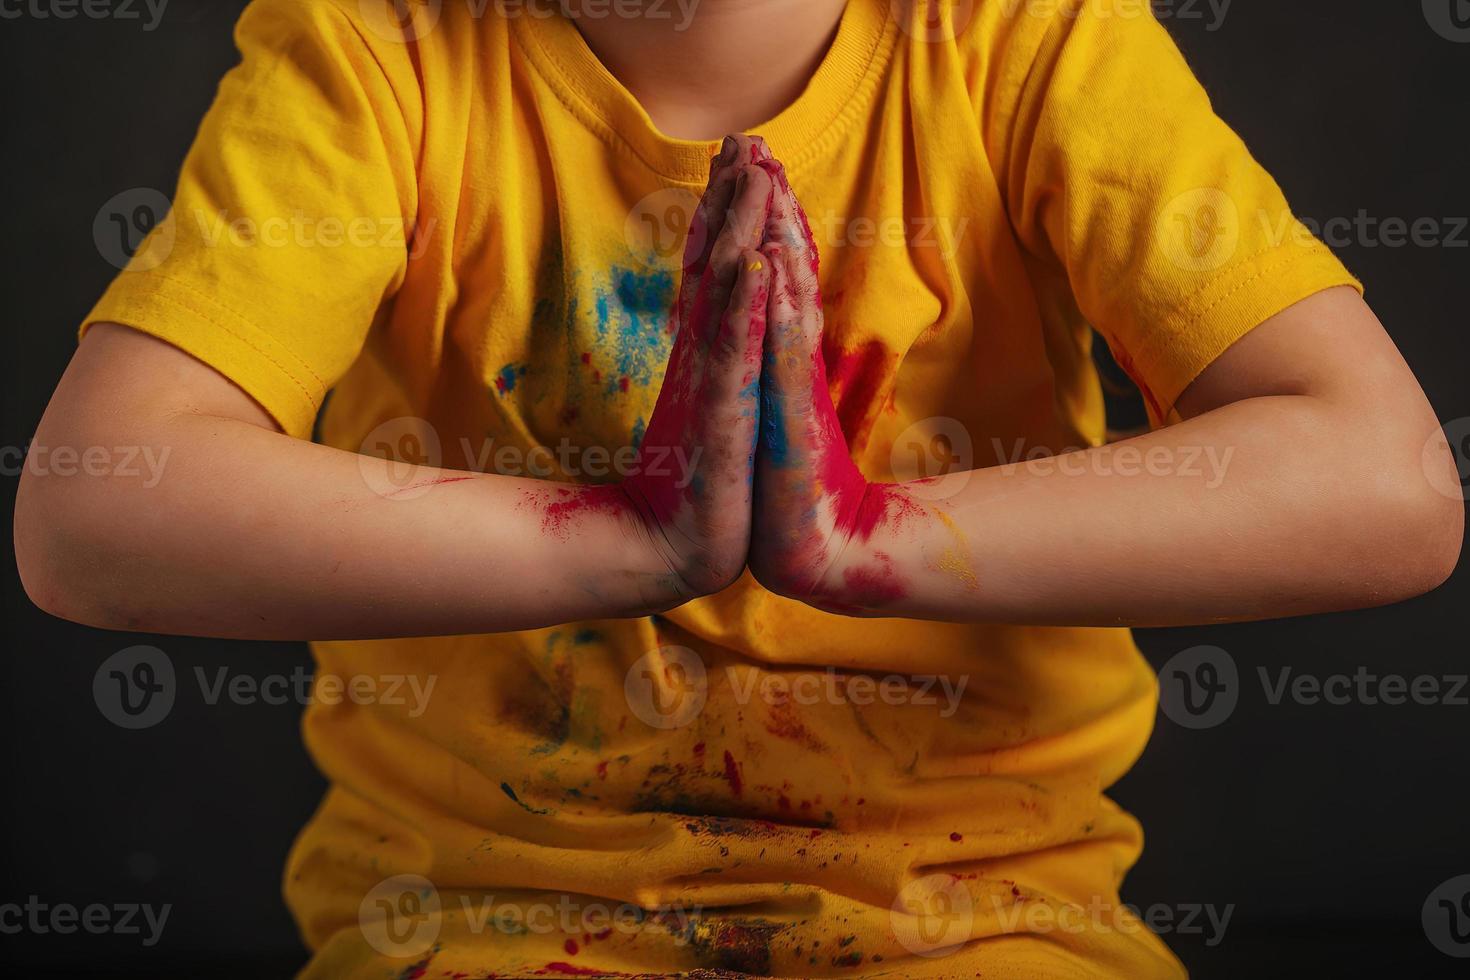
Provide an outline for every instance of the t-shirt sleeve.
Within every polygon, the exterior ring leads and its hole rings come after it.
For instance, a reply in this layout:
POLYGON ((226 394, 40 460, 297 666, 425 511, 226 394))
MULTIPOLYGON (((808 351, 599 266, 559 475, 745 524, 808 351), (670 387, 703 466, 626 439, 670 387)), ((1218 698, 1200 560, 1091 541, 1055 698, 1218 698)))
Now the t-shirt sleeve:
POLYGON ((173 344, 215 368, 257 400, 289 434, 307 437, 327 392, 355 360, 373 323, 403 281, 417 206, 415 166, 418 132, 412 63, 403 44, 360 28, 352 13, 359 5, 328 0, 254 0, 238 22, 235 38, 243 61, 226 75, 182 168, 171 209, 143 241, 81 326, 106 321, 122 323, 173 344))
POLYGON ((1080 310, 1143 392, 1155 425, 1167 421, 1181 392, 1220 354, 1257 325, 1293 304, 1331 286, 1362 287, 1336 257, 1293 216, 1280 188, 1212 108, 1209 98, 1147 4, 1069 2, 1001 4, 1011 11, 994 24, 998 55, 982 107, 982 129, 1016 233, 1031 252, 1060 263, 1080 310))

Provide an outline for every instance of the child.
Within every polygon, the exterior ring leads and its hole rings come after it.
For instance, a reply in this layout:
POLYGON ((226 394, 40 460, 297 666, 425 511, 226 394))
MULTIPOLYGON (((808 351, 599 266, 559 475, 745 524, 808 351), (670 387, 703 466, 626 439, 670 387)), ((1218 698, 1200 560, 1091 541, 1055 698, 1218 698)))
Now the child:
POLYGON ((1461 503, 1433 489, 1454 465, 1418 385, 1339 262, 1292 221, 1279 189, 1222 123, 1146 5, 1099 1, 707 0, 684 21, 665 3, 574 6, 572 17, 529 3, 254 0, 237 28, 244 62, 226 78, 184 167, 171 213, 101 300, 36 435, 44 445, 170 446, 169 469, 155 488, 119 476, 25 477, 16 506, 17 556, 29 595, 54 614, 105 628, 313 641, 321 676, 436 679, 426 710, 370 699, 322 699, 306 712, 306 742, 333 785, 290 856, 285 893, 314 955, 305 976, 1179 976, 1178 960, 1120 905, 1118 885, 1142 847, 1139 824, 1102 795, 1142 751, 1155 713, 1156 681, 1123 627, 1269 617, 1390 602, 1434 588, 1458 560, 1461 503), (1154 431, 1108 447, 1088 341, 1095 328, 1144 393, 1154 431), (681 264, 666 232, 690 226, 681 264))

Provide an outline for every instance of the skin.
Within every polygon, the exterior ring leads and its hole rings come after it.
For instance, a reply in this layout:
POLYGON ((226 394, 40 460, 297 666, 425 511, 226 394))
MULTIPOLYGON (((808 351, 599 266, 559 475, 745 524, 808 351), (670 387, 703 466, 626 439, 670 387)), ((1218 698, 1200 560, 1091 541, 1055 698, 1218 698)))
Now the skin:
MULTIPOLYGON (((1452 457, 1421 389, 1372 312, 1353 291, 1335 289, 1304 301, 1261 325, 1214 362, 1178 401, 1184 422, 1122 444, 1174 453, 1193 447, 1233 453, 1225 481, 1107 472, 1112 446, 1063 457, 1078 469, 1033 464, 973 472, 940 486, 872 484, 853 463, 831 404, 820 348, 822 317, 815 252, 790 185, 759 142, 738 138, 733 160, 715 163, 700 213, 716 246, 708 256, 691 256, 680 288, 680 334, 644 445, 700 450, 696 479, 683 488, 650 476, 599 489, 422 467, 412 484, 430 492, 394 498, 372 488, 393 485, 387 463, 286 437, 255 402, 216 371, 165 343, 118 325, 96 325, 81 344, 36 431, 37 445, 166 447, 170 463, 157 487, 118 475, 22 476, 17 494, 14 546, 24 588, 43 610, 97 627, 231 637, 321 639, 491 632, 656 612, 727 586, 746 564, 770 590, 838 613, 1033 623, 1162 624, 1277 616, 1390 602, 1434 588, 1454 569, 1463 533, 1463 502, 1433 488, 1460 485, 1452 457), (764 418, 750 404, 756 371, 764 418)), ((578 20, 585 39, 667 134, 700 140, 770 118, 800 93, 838 26, 842 0, 707 0, 684 32, 647 17, 578 20)))
POLYGON ((743 571, 749 540, 757 391, 769 275, 759 253, 772 192, 749 139, 739 137, 714 162, 699 212, 705 248, 687 255, 668 374, 639 453, 678 448, 694 469, 642 467, 619 486, 591 487, 422 467, 406 481, 389 473, 389 462, 289 438, 260 406, 216 371, 170 345, 120 325, 97 324, 81 342, 36 431, 35 444, 49 446, 145 446, 170 456, 156 487, 122 474, 57 476, 27 468, 16 493, 15 550, 23 584, 36 605, 58 616, 101 628, 244 638, 362 638, 492 632, 534 628, 578 620, 645 615, 724 588, 743 571))
POLYGON ((659 130, 672 137, 699 140, 719 139, 722 134, 755 129, 796 100, 829 49, 847 0, 699 0, 691 16, 585 17, 573 20, 591 50, 646 110, 659 130))
POLYGON ((1463 533, 1463 504, 1435 488, 1459 486, 1454 460, 1423 392, 1381 325, 1354 289, 1324 290, 1265 322, 1225 352, 1186 390, 1177 407, 1185 421, 1121 443, 1034 463, 997 467, 907 484, 870 483, 854 465, 831 400, 821 349, 823 317, 816 275, 819 257, 790 184, 778 174, 765 253, 772 265, 751 570, 768 589, 836 613, 945 620, 1082 625, 1170 625, 1284 616, 1384 604, 1420 594, 1444 582, 1456 565, 1463 533), (1203 451, 1230 461, 1218 486, 1208 468, 1187 465, 1203 451), (1120 451, 1167 461, 1160 468, 1119 465, 1120 451))

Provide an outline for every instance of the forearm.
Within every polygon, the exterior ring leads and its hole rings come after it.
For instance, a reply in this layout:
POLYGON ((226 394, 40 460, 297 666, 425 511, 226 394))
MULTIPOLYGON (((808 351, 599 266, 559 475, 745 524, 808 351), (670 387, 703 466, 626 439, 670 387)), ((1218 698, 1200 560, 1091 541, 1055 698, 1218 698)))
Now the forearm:
POLYGON ((946 620, 1085 625, 1167 625, 1282 616, 1387 603, 1437 586, 1453 564, 1460 536, 1458 508, 1446 508, 1427 482, 1419 452, 1427 433, 1400 438, 1312 397, 1285 395, 1241 400, 1185 422, 1115 445, 962 474, 946 483, 873 488, 866 497, 871 535, 855 534, 824 577, 822 603, 847 612, 946 620))
MULTIPOLYGON (((658 558, 638 513, 618 488, 585 488, 485 474, 417 468, 308 443, 237 419, 185 413, 128 433, 164 460, 155 482, 134 475, 26 475, 16 506, 17 553, 33 597, 58 615, 105 628, 243 638, 323 639, 475 633, 540 627, 568 621, 644 614, 681 602, 676 577, 658 558)), ((42 429, 37 444, 67 445, 68 433, 42 429)), ((121 445, 117 438, 97 431, 85 436, 89 445, 121 445)))

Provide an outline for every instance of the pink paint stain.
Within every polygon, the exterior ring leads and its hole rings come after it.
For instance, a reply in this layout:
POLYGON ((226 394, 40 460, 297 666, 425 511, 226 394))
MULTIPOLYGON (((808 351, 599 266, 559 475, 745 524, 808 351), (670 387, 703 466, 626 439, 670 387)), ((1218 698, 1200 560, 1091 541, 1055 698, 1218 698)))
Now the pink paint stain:
POLYGON ((526 492, 523 503, 538 509, 542 514, 541 528, 544 534, 563 540, 569 539, 571 529, 580 517, 589 514, 613 516, 627 512, 627 499, 615 485, 572 488, 561 487, 551 491, 531 490, 526 492))
POLYGON ((743 790, 743 781, 739 766, 732 754, 727 749, 724 753, 724 777, 730 786, 734 796, 741 797, 743 790))
POLYGON ((543 974, 549 971, 574 976, 593 976, 604 977, 609 975, 607 971, 576 966, 565 962, 555 961, 548 962, 542 970, 543 974))

